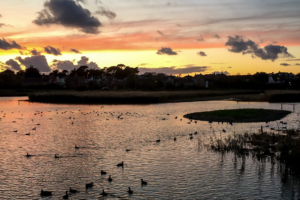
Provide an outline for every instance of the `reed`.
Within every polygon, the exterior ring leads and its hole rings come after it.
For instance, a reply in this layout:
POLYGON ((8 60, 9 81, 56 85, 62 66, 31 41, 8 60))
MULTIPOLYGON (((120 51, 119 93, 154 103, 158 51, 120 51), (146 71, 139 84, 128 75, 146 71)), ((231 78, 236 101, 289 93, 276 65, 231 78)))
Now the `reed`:
POLYGON ((66 91, 46 92, 30 94, 29 96, 29 100, 35 102, 59 103, 82 104, 147 104, 158 103, 181 102, 191 101, 208 100, 204 98, 211 97, 222 97, 230 95, 250 95, 259 93, 259 91, 224 90, 223 91, 205 90, 199 91, 158 91, 154 92, 138 91, 85 91, 81 92, 77 91, 66 91))
POLYGON ((273 132, 253 133, 247 133, 240 135, 235 134, 222 139, 217 138, 215 135, 211 137, 210 144, 208 148, 211 150, 224 154, 231 152, 238 156, 250 156, 257 161, 261 161, 270 158, 274 161, 277 161, 279 165, 284 165, 287 170, 296 174, 300 175, 300 130, 288 130, 286 131, 281 131, 278 133, 273 132))

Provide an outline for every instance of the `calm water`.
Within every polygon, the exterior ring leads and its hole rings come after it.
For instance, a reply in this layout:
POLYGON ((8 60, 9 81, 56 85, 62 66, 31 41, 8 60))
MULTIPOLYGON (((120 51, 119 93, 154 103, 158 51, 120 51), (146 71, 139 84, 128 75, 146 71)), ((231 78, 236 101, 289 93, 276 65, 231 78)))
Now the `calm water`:
MULTIPOLYGON (((236 158, 232 154, 228 154, 223 157, 219 154, 204 149, 202 144, 208 144, 214 131, 217 137, 224 137, 230 134, 248 131, 257 131, 263 123, 246 123, 233 125, 202 122, 188 124, 189 120, 183 119, 183 115, 191 112, 239 108, 257 108, 280 109, 280 104, 258 103, 239 103, 227 101, 217 101, 136 106, 132 105, 95 105, 91 106, 43 104, 18 101, 27 98, 0 98, 0 199, 40 199, 40 193, 41 189, 53 191, 53 197, 43 199, 60 199, 70 187, 77 189, 80 193, 70 195, 70 199, 97 199, 101 197, 100 193, 102 189, 111 194, 105 199, 256 199, 296 199, 300 197, 298 180, 293 178, 283 181, 278 169, 271 166, 269 162, 258 163, 249 158, 245 160, 236 158), (100 170, 105 170, 113 179, 112 183, 107 181, 108 176, 101 176, 100 170), (89 182, 94 182, 96 186, 86 191, 84 185, 89 182), (148 181, 148 185, 141 187, 140 178, 148 181), (200 133, 190 140, 189 134, 196 131, 200 133), (124 168, 119 168, 115 165, 124 160, 124 168), (134 191, 134 195, 128 195, 127 190, 128 186, 134 191), (25 157, 27 152, 36 156, 29 158, 25 157), (55 159, 54 154, 58 154, 61 158, 55 159), (75 151, 75 144, 81 148, 75 151), (161 139, 161 143, 156 143, 156 139, 161 139), (176 135, 177 141, 172 140, 176 135), (31 132, 29 136, 24 134, 31 132), (226 133, 221 132, 225 129, 226 133)), ((282 120, 288 122, 288 128, 299 128, 299 122, 300 104, 296 104, 296 111, 282 120)), ((293 111, 293 107, 287 104, 282 108, 293 111)), ((271 122, 270 127, 277 126, 276 122, 271 122)))

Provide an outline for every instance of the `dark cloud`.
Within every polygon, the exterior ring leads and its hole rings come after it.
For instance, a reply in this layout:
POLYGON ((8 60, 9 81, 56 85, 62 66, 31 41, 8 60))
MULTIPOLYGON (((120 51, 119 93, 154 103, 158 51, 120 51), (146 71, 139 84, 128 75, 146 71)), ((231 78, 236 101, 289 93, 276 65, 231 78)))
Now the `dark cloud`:
POLYGON ((53 69, 68 70, 68 71, 79 68, 81 66, 85 65, 92 69, 99 69, 98 65, 94 62, 89 62, 89 58, 83 56, 82 55, 81 60, 78 61, 76 65, 74 61, 64 60, 66 61, 54 60, 52 62, 52 66, 51 66, 53 69))
POLYGON ((215 37, 213 38, 220 39, 220 36, 217 34, 216 34, 212 36, 215 37))
POLYGON ((169 74, 184 74, 195 73, 204 72, 210 67, 206 66, 202 66, 186 65, 186 66, 182 68, 178 68, 175 66, 169 67, 151 68, 139 68, 140 73, 142 74, 146 72, 152 72, 169 74))
POLYGON ((284 63, 279 64, 282 66, 290 66, 292 64, 284 63))
POLYGON ((7 65, 12 69, 17 70, 21 70, 20 64, 15 61, 16 60, 11 59, 5 62, 6 66, 7 65))
MULTIPOLYGON (((30 51, 30 54, 36 56, 41 55, 41 52, 40 52, 35 49, 34 49, 30 51)), ((23 55, 23 54, 22 53, 22 55, 23 55)))
POLYGON ((99 33, 99 28, 102 24, 98 19, 91 15, 91 12, 87 9, 83 8, 77 1, 73 0, 47 0, 44 4, 44 9, 38 13, 38 17, 32 22, 40 26, 45 25, 53 25, 51 24, 61 25, 65 27, 71 27, 80 29, 83 32, 88 33, 95 34, 99 33))
POLYGON ((41 73, 42 72, 50 72, 51 70, 48 64, 45 56, 43 55, 38 55, 40 56, 35 56, 27 57, 23 59, 20 57, 16 57, 15 60, 19 61, 21 64, 27 67, 29 67, 31 65, 39 69, 41 73))
POLYGON ((49 54, 52 54, 56 56, 58 55, 62 55, 59 48, 56 48, 49 46, 45 47, 44 48, 45 52, 49 54))
POLYGON ((81 54, 81 52, 75 49, 71 49, 72 52, 79 54, 81 54))
POLYGON ((164 33, 162 31, 158 30, 157 29, 157 33, 162 36, 164 36, 164 33))
POLYGON ((231 49, 228 50, 235 53, 251 54, 254 57, 258 57, 262 59, 263 60, 272 60, 272 61, 276 60, 279 56, 284 57, 293 57, 289 52, 288 54, 287 48, 283 46, 275 45, 271 45, 273 44, 263 47, 265 48, 259 48, 259 46, 254 42, 250 40, 246 41, 241 36, 237 36, 233 37, 229 36, 228 40, 225 44, 225 46, 231 46, 231 49))
POLYGON ((165 55, 163 54, 170 55, 177 55, 177 52, 173 51, 170 47, 162 47, 161 49, 157 51, 157 54, 160 55, 165 55))
POLYGON ((22 47, 14 41, 9 42, 7 41, 3 38, 1 39, 0 37, 0 49, 6 50, 13 49, 22 49, 22 47))
POLYGON ((103 7, 99 7, 99 9, 94 13, 96 14, 107 17, 108 19, 112 20, 117 17, 116 13, 113 12, 103 7))
POLYGON ((254 43, 254 42, 250 40, 246 41, 244 41, 243 37, 239 36, 232 37, 230 36, 229 35, 228 40, 225 45, 226 46, 231 46, 232 48, 228 50, 235 53, 239 53, 243 52, 244 53, 245 51, 258 49, 258 45, 254 43))
POLYGON ((289 60, 284 60, 287 61, 300 61, 300 59, 287 59, 289 60))
POLYGON ((201 34, 199 39, 196 40, 200 42, 204 41, 204 40, 202 36, 201 34))
POLYGON ((205 52, 201 51, 196 53, 199 54, 197 55, 204 57, 202 56, 207 56, 205 52))

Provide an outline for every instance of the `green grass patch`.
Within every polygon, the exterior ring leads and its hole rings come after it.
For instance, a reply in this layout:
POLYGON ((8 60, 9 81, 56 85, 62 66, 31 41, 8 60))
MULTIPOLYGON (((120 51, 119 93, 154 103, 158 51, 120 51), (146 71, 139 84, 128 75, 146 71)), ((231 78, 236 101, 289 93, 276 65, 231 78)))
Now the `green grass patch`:
POLYGON ((290 111, 275 110, 263 109, 233 109, 231 110, 219 110, 206 112, 202 112, 192 113, 184 115, 184 117, 189 119, 206 121, 217 122, 260 122, 273 121, 281 119, 291 113, 290 111))

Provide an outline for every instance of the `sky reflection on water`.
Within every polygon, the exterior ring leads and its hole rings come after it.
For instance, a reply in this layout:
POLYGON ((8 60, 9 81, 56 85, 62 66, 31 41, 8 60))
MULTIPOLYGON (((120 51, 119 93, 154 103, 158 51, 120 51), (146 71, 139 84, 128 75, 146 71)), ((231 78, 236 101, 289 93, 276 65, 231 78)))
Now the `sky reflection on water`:
MULTIPOLYGON (((189 120, 182 118, 183 115, 191 112, 215 110, 219 109, 250 108, 280 109, 280 104, 258 103, 240 103, 225 101, 221 101, 178 103, 151 105, 63 105, 32 103, 19 100, 23 98, 0 98, 0 195, 2 199, 39 199, 41 189, 53 191, 53 199, 61 198, 70 187, 77 189, 80 193, 70 195, 70 199, 98 199, 103 188, 110 194, 109 198, 140 199, 298 199, 299 184, 297 179, 292 177, 284 181, 276 165, 272 167, 271 162, 258 163, 250 158, 237 158, 231 154, 222 155, 206 150, 202 143, 209 144, 210 137, 214 131, 217 137, 224 137, 229 134, 256 131, 265 123, 244 123, 231 125, 227 124, 202 122, 188 124, 189 120), (84 185, 89 182, 94 182, 96 186, 86 191, 84 185), (148 181, 148 186, 141 186, 141 178, 148 181), (135 192, 130 197, 127 192, 128 186, 135 192), (124 168, 119 168, 115 165, 124 160, 124 168), (190 140, 189 134, 196 132, 200 133, 190 140), (99 173, 103 169, 108 173, 105 177, 99 173), (107 181, 108 175, 112 175, 113 180, 111 183, 107 181), (28 153, 36 156, 29 158, 24 157, 28 153), (58 154, 61 158, 55 159, 54 154, 58 154), (154 142, 158 139, 162 139, 160 143, 154 142), (75 144, 81 148, 76 151, 75 144), (29 136, 24 134, 31 132, 29 136), (226 133, 221 132, 225 129, 226 133), (176 137, 177 141, 172 140, 176 137)), ((299 124, 300 103, 296 105, 296 111, 282 120, 288 122, 288 128, 297 128, 299 124)), ((284 104, 284 109, 293 110, 292 106, 284 104)), ((277 126, 276 122, 271 122, 269 128, 277 126)))

